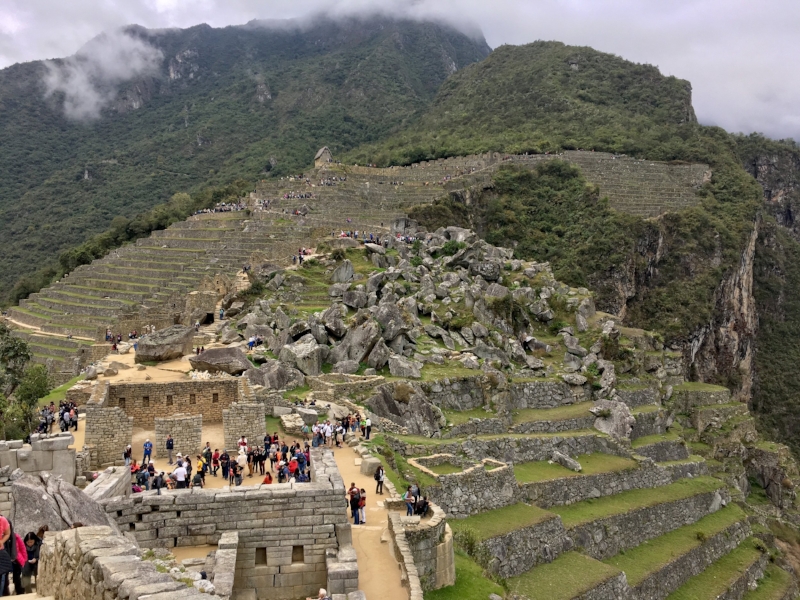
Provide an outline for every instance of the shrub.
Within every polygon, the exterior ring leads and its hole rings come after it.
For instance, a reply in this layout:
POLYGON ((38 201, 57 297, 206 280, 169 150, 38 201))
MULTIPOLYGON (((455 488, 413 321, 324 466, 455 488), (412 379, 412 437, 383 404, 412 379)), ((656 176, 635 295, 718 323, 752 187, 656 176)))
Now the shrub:
POLYGON ((415 267, 417 267, 423 264, 423 259, 418 256, 414 256, 410 258, 410 264, 415 267))
POLYGON ((454 240, 449 240, 444 244, 439 253, 440 255, 447 256, 451 256, 455 255, 458 251, 466 247, 466 244, 462 242, 458 242, 454 240))
POLYGON ((346 252, 344 249, 340 248, 335 248, 331 253, 331 258, 336 261, 341 261, 345 259, 346 257, 346 252))

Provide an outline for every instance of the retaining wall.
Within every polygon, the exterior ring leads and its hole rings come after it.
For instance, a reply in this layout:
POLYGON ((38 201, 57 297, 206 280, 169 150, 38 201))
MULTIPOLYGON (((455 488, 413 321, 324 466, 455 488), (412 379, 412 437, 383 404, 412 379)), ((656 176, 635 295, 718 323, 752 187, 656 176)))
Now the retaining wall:
POLYGON ((245 436, 250 445, 262 445, 266 432, 265 410, 263 404, 257 403, 238 403, 234 402, 228 408, 223 410, 223 426, 225 447, 229 449, 236 448, 240 436, 245 436))
POLYGON ((61 432, 48 436, 44 436, 37 434, 31 434, 31 444, 23 444, 23 440, 0 441, 0 468, 8 466, 12 471, 19 468, 26 473, 36 473, 44 471, 61 476, 64 481, 74 485, 76 478, 76 450, 68 448, 74 441, 73 434, 66 432, 61 432))
POLYGON ((154 456, 160 458, 167 458, 166 441, 168 435, 172 435, 173 441, 173 458, 179 453, 191 456, 193 460, 196 454, 202 447, 202 433, 203 415, 176 414, 168 417, 154 417, 154 423, 155 427, 154 456))

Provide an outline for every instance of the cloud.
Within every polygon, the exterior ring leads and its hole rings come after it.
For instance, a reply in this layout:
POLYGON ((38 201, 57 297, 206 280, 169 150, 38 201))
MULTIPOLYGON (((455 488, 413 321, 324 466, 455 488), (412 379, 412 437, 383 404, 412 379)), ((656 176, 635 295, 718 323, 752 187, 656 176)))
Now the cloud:
POLYGON ((589 46, 635 61, 654 64, 666 73, 692 81, 695 106, 700 122, 722 126, 733 131, 762 131, 774 137, 800 137, 800 63, 794 60, 800 45, 800 3, 795 0, 772 0, 758 3, 751 0, 102 0, 68 0, 1 0, 0 5, 0 68, 21 61, 71 55, 86 40, 106 31, 136 23, 149 28, 186 27, 204 22, 216 27, 246 23, 254 19, 289 19, 320 13, 336 16, 366 16, 377 12, 400 17, 445 21, 468 33, 478 23, 490 46, 522 44, 542 39, 589 46))
POLYGON ((70 119, 87 120, 99 117, 101 112, 115 97, 120 84, 140 76, 156 73, 163 58, 161 51, 128 33, 118 30, 108 34, 103 34, 90 41, 73 56, 63 60, 46 62, 47 71, 44 77, 47 97, 59 93, 63 94, 63 104, 65 115, 70 119))

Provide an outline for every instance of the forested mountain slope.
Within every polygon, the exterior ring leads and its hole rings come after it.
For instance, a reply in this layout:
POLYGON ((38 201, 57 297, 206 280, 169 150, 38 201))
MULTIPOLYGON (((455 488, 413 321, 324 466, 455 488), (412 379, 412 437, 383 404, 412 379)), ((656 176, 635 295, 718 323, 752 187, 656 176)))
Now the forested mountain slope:
POLYGON ((95 39, 74 57, 52 62, 19 63, 0 72, 0 298, 7 298, 14 281, 56 257, 58 253, 107 228, 114 217, 130 217, 163 202, 176 192, 193 192, 204 186, 224 185, 238 178, 254 181, 269 171, 280 174, 302 171, 319 146, 326 145, 339 152, 386 135, 429 104, 442 82, 456 70, 485 57, 490 51, 483 39, 473 39, 442 25, 375 19, 371 20, 259 23, 221 29, 200 25, 184 30, 151 31, 132 26, 113 39, 95 39), (136 69, 114 54, 122 43, 134 48, 141 68, 136 69), (123 73, 136 74, 131 80, 121 81, 123 73))

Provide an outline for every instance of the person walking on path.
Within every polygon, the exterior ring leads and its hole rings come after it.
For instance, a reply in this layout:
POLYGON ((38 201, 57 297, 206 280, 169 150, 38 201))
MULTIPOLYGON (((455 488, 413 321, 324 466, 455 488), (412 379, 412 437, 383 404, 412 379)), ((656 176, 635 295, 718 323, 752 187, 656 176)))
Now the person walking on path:
POLYGON ((126 466, 130 466, 131 465, 132 457, 132 450, 131 445, 127 445, 124 451, 123 452, 123 457, 126 466))
POLYGON ((153 443, 149 440, 151 439, 147 439, 143 446, 143 452, 144 450, 142 464, 148 464, 152 454, 153 443))
POLYGON ((353 481, 349 490, 348 491, 349 497, 349 501, 351 512, 352 517, 354 520, 354 525, 360 525, 360 513, 359 509, 360 491, 353 481))
POLYGON ((379 465, 376 471, 374 476, 376 483, 376 494, 383 495, 383 486, 385 478, 385 471, 382 465, 379 465))
POLYGON ((371 420, 368 416, 365 421, 366 439, 367 440, 371 439, 370 438, 371 431, 372 427, 371 420))
POLYGON ((402 499, 406 503, 407 511, 407 516, 413 516, 414 510, 415 500, 413 495, 411 486, 408 486, 407 491, 403 494, 402 499))
POLYGON ((168 434, 165 444, 168 456, 168 465, 173 465, 173 457, 174 441, 171 435, 172 434, 168 434))
POLYGON ((212 467, 212 474, 215 478, 217 476, 217 472, 220 466, 220 453, 218 449, 215 449, 212 455, 211 463, 212 467))
POLYGON ((359 501, 360 523, 362 524, 366 524, 366 517, 365 513, 366 505, 366 492, 364 488, 361 488, 360 491, 359 501))
POLYGON ((228 454, 226 449, 223 449, 222 453, 219 458, 220 464, 222 471, 222 478, 228 480, 229 476, 230 458, 228 454))
POLYGON ((186 469, 183 465, 179 465, 173 472, 174 477, 175 475, 177 489, 186 489, 187 485, 187 473, 186 469))

